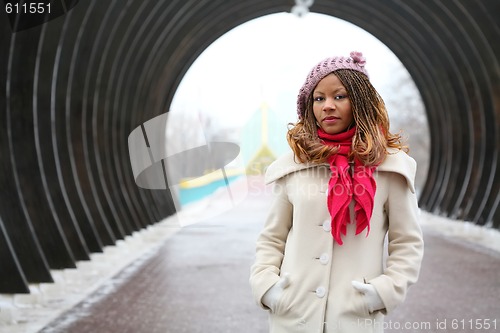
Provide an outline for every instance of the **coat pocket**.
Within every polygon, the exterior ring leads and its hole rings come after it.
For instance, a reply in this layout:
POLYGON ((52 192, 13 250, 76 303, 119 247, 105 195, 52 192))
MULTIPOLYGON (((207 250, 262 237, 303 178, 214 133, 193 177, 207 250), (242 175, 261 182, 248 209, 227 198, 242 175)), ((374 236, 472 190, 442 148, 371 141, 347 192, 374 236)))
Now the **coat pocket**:
POLYGON ((274 307, 271 312, 275 315, 282 315, 287 313, 290 309, 290 303, 289 298, 291 297, 290 286, 292 283, 291 281, 290 284, 284 288, 276 303, 275 309, 274 307))
POLYGON ((351 311, 354 315, 362 317, 370 317, 370 315, 367 304, 366 300, 366 296, 352 287, 351 296, 351 311))

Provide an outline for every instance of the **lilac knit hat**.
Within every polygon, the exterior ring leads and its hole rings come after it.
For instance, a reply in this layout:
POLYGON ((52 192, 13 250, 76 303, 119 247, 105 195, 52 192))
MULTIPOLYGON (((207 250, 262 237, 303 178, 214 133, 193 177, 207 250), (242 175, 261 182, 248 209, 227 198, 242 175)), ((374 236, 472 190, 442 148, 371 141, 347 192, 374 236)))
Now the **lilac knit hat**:
POLYGON ((324 59, 320 62, 311 70, 299 92, 297 100, 297 113, 300 120, 304 117, 308 97, 316 86, 324 77, 333 72, 340 69, 347 69, 359 71, 368 77, 368 74, 364 66, 365 66, 366 61, 361 52, 354 51, 350 53, 350 57, 341 57, 337 56, 324 59))

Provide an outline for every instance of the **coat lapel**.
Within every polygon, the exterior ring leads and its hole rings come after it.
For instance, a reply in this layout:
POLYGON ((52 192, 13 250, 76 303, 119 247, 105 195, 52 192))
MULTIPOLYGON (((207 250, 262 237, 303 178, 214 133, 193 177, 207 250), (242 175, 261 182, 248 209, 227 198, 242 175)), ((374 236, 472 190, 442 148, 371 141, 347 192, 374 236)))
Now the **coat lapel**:
MULTIPOLYGON (((377 168, 376 172, 392 172, 400 174, 405 178, 412 193, 415 193, 415 189, 414 185, 416 169, 416 162, 403 151, 394 150, 390 150, 384 161, 377 168)), ((308 163, 301 163, 295 160, 293 152, 289 152, 281 156, 268 167, 265 177, 265 183, 269 184, 280 178, 292 173, 305 169, 316 167, 319 165, 318 164, 308 163)), ((328 164, 320 164, 323 165, 328 166, 328 164)))

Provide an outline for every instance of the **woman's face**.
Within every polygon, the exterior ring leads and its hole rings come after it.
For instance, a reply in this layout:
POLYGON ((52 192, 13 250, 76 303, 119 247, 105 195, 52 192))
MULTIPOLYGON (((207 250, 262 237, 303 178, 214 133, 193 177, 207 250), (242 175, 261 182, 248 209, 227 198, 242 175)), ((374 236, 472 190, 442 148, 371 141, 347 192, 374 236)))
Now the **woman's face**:
POLYGON ((313 112, 318 126, 325 132, 329 134, 337 134, 345 131, 353 124, 354 120, 350 101, 347 94, 347 91, 337 76, 332 73, 328 75, 321 80, 313 91, 313 112))

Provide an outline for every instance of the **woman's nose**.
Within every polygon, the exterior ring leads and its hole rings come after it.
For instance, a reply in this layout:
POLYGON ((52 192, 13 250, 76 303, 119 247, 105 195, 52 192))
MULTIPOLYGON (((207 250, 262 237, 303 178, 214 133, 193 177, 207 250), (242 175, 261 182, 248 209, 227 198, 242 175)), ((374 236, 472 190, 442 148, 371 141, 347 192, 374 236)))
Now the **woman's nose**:
POLYGON ((334 99, 328 98, 325 101, 323 108, 326 111, 330 110, 334 110, 336 108, 334 99))

